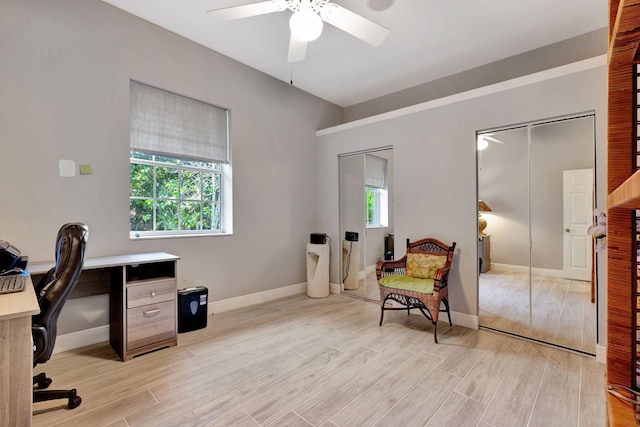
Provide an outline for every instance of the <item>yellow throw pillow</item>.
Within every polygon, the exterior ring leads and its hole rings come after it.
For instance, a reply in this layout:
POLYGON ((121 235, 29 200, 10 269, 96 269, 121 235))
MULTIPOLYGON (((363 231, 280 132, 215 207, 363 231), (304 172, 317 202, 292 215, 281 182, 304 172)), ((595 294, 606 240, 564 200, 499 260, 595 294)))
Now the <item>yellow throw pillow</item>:
POLYGON ((445 266, 447 260, 447 256, 434 255, 430 254, 411 253, 407 254, 406 269, 406 275, 410 277, 426 279, 433 279, 437 270, 445 266))

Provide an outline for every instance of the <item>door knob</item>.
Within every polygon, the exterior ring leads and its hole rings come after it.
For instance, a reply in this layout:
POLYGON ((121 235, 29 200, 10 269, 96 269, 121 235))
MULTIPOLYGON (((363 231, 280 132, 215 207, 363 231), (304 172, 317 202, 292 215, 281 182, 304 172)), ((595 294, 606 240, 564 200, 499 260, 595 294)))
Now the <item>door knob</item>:
POLYGON ((570 230, 571 229, 567 228, 566 227, 565 232, 570 232, 570 230))

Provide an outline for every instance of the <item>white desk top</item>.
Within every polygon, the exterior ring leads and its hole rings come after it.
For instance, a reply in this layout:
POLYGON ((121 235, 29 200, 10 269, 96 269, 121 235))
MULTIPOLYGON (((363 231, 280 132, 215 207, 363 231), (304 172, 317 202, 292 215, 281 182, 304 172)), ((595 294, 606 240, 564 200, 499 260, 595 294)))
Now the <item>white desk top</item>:
MULTIPOLYGON (((150 263, 152 262, 173 261, 180 260, 179 256, 170 254, 163 252, 156 252, 152 253, 146 253, 122 255, 99 257, 89 257, 84 259, 83 270, 129 265, 150 263)), ((28 265, 28 271, 32 274, 44 274, 55 265, 55 261, 45 261, 41 262, 30 262, 28 265)))
POLYGON ((29 316, 39 313, 40 310, 31 279, 27 277, 27 282, 23 291, 0 295, 0 321, 29 316))

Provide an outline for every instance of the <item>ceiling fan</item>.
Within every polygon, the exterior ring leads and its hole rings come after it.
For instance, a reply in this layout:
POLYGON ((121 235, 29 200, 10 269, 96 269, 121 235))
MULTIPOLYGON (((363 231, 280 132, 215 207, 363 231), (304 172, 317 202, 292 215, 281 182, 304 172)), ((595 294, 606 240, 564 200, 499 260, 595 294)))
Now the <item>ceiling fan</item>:
POLYGON ((360 15, 327 0, 268 0, 259 2, 207 11, 211 17, 220 20, 233 20, 282 11, 289 9, 293 12, 289 21, 291 32, 288 55, 288 62, 297 62, 305 59, 307 47, 307 43, 318 38, 322 31, 324 21, 376 47, 383 42, 389 33, 388 29, 360 15))

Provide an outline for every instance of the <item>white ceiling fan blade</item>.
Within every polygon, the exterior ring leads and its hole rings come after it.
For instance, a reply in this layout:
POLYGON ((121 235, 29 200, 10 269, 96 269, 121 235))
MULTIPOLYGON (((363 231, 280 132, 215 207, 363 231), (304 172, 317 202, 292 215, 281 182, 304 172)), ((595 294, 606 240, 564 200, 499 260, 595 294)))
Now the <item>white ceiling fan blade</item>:
POLYGON ((282 7, 282 2, 268 0, 265 1, 237 6, 218 9, 208 10, 207 13, 213 18, 221 21, 238 19, 276 12, 284 10, 287 6, 282 7))
POLYGON ((484 135, 483 138, 490 141, 502 144, 504 144, 505 143, 492 137, 487 135, 484 135))
POLYGON ((386 28, 364 17, 333 3, 328 3, 321 9, 321 16, 324 21, 364 41, 374 46, 380 46, 388 35, 390 31, 386 28))
POLYGON ((299 39, 295 37, 291 33, 290 39, 288 57, 288 62, 299 62, 304 60, 306 56, 306 53, 308 42, 299 39))

